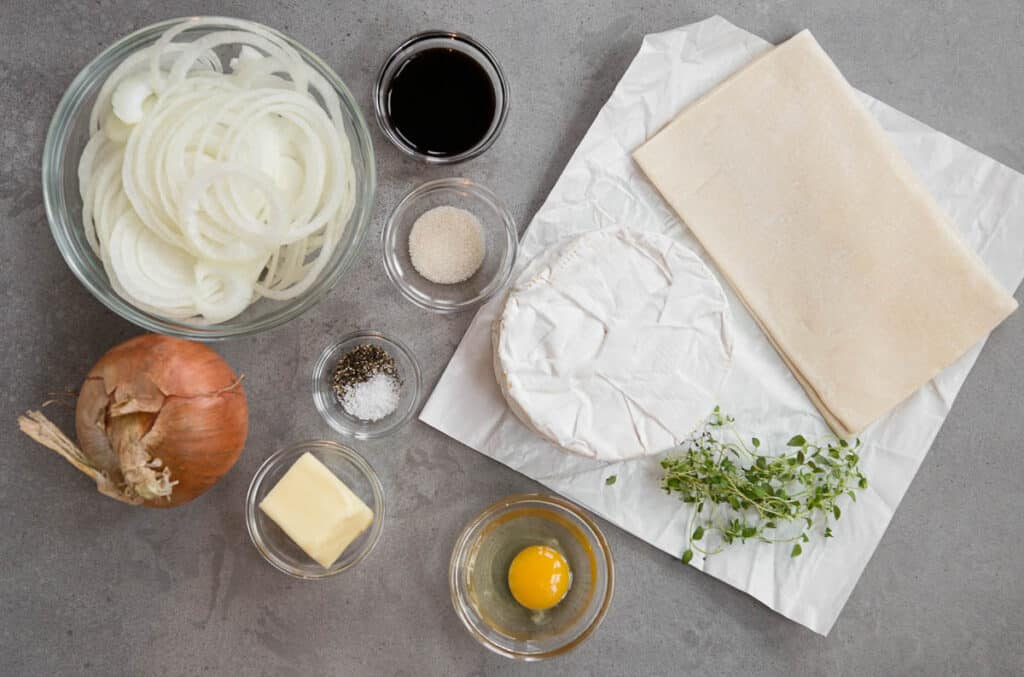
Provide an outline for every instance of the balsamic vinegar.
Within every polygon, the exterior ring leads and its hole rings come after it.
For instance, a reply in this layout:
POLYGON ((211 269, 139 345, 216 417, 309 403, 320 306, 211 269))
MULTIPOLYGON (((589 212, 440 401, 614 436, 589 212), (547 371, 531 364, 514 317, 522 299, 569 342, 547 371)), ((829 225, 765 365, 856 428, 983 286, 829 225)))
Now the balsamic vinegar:
POLYGON ((497 101, 493 83, 484 68, 471 57, 458 50, 447 48, 431 48, 413 56, 401 66, 392 80, 387 98, 387 112, 396 131, 407 144, 420 153, 440 157, 450 157, 469 151, 485 138, 495 118, 497 101))

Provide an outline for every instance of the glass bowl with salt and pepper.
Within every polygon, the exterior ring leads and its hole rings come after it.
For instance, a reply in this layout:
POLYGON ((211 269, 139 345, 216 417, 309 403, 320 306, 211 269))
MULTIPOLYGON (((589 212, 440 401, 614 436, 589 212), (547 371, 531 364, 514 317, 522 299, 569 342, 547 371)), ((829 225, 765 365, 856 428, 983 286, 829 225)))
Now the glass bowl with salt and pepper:
POLYGON ((312 375, 312 392, 315 406, 328 424, 337 432, 360 439, 376 438, 391 433, 409 420, 417 408, 421 386, 420 370, 413 354, 401 342, 377 332, 368 331, 354 333, 326 346, 315 363, 312 375))

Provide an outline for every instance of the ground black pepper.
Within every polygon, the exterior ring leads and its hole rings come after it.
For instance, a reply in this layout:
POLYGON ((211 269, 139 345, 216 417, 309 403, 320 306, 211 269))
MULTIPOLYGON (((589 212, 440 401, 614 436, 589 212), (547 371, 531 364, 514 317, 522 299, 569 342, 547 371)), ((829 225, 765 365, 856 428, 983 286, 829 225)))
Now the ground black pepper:
POLYGON ((358 345, 340 358, 334 368, 331 381, 332 389, 338 398, 343 398, 348 389, 354 385, 368 381, 376 374, 381 373, 399 380, 395 361, 386 350, 378 346, 368 343, 358 345))

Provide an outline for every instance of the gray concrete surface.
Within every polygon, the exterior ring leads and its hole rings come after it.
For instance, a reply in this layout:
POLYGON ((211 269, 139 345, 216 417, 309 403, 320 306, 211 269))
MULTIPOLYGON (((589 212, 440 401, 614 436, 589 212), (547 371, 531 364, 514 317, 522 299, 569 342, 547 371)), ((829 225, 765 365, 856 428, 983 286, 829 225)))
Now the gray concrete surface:
POLYGON ((641 36, 716 14, 776 42, 808 26, 856 86, 1016 168, 1024 170, 1024 10, 1018 0, 867 2, 863 0, 572 2, 550 3, 431 0, 427 2, 143 2, 3 0, 0 4, 0 365, 3 418, 0 433, 0 671, 3 675, 689 675, 1003 675, 1024 673, 1024 530, 1021 519, 1024 478, 1022 383, 1024 376, 1024 313, 1016 313, 990 340, 932 450, 830 637, 822 638, 608 525, 619 577, 614 603, 600 631, 573 654, 541 666, 516 665, 482 650, 464 631, 450 607, 445 571, 455 534, 473 513, 504 494, 538 489, 537 485, 416 422, 389 439, 357 445, 381 472, 390 506, 384 536, 370 561, 348 574, 321 584, 291 581, 265 564, 247 540, 241 509, 246 485, 260 462, 278 446, 304 438, 331 436, 308 398, 306 374, 324 341, 359 328, 379 328, 411 343, 432 387, 471 317, 438 317, 403 302, 381 270, 377 240, 385 215, 403 193, 424 179, 464 173, 498 190, 524 224, 538 206, 641 42, 641 36), (484 157, 451 169, 428 169, 402 157, 374 130, 381 176, 377 211, 361 259, 336 291, 316 309, 278 331, 218 346, 232 365, 246 373, 252 414, 251 441, 236 468, 206 497, 175 511, 132 510, 102 497, 71 466, 17 433, 14 416, 57 390, 72 388, 103 350, 139 332, 95 302, 65 267, 48 232, 41 202, 39 163, 46 125, 61 93, 78 70, 111 40, 158 19, 192 12, 244 16, 278 27, 302 41, 336 68, 369 112, 372 78, 387 52, 410 33, 434 26, 465 30, 496 52, 511 79, 514 108, 502 138, 484 157))

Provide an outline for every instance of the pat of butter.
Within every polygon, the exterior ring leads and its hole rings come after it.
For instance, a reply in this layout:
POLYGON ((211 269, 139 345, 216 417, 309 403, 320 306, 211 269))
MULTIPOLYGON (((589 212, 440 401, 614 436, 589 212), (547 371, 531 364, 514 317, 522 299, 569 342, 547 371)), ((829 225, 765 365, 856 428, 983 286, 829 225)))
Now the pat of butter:
POLYGON ((278 525, 292 540, 325 569, 330 567, 350 544, 372 524, 373 512, 357 495, 308 451, 295 462, 260 503, 259 508, 278 525))

